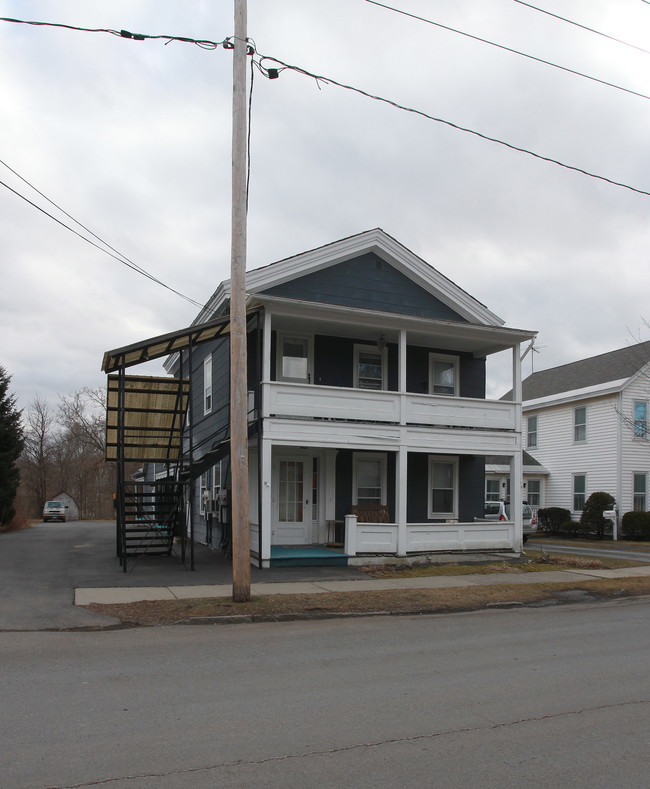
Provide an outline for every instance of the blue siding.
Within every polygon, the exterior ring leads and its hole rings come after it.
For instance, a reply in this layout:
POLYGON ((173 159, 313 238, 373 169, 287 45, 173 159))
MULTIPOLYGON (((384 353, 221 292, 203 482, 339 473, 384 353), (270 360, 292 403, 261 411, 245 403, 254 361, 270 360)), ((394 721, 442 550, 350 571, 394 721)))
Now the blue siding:
POLYGON ((426 291, 373 252, 361 256, 290 281, 264 291, 269 295, 364 309, 369 309, 436 319, 452 320, 467 323, 465 319, 437 298, 426 291))
MULTIPOLYGON (((482 517, 484 509, 484 489, 485 461, 483 457, 477 456, 459 456, 459 522, 472 522, 475 517, 482 517)), ((409 453, 407 469, 408 477, 407 510, 407 521, 411 523, 422 523, 432 521, 428 516, 428 455, 423 453, 409 453)))

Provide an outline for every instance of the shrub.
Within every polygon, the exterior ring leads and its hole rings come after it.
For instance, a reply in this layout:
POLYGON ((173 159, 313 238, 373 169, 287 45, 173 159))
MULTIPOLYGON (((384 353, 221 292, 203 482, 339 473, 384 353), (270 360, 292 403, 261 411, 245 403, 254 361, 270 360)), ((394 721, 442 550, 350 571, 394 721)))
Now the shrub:
POLYGON ((559 507, 549 507, 547 508, 540 508, 537 513, 537 517, 538 527, 544 531, 555 535, 559 534, 566 522, 570 521, 571 515, 570 511, 559 507))
POLYGON ((603 539, 604 534, 609 521, 603 518, 602 511, 614 509, 615 503, 615 498, 610 494, 602 491, 598 491, 591 494, 586 502, 580 518, 581 530, 584 533, 594 533, 598 539, 603 539))
POLYGON ((638 511, 626 512, 622 517, 621 522, 621 536, 627 539, 650 541, 650 512, 638 511))

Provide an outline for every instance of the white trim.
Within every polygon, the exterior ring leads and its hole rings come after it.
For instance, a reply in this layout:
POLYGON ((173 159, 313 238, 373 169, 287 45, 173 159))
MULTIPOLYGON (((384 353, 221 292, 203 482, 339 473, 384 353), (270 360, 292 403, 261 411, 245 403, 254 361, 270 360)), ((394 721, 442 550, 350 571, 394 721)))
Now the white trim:
POLYGON ((458 356, 434 352, 429 352, 429 394, 437 396, 454 397, 459 397, 459 392, 460 360, 458 356), (435 393, 434 368, 436 361, 452 363, 454 371, 454 389, 453 393, 435 393))
POLYGON ((557 405, 587 398, 597 397, 619 392, 622 388, 630 379, 620 379, 605 384, 601 384, 557 393, 543 397, 527 400, 523 402, 522 406, 524 411, 534 408, 540 405, 557 405))
POLYGON ((358 463, 361 461, 375 460, 380 462, 381 484, 380 504, 387 505, 387 457, 386 453, 369 452, 354 452, 353 457, 352 505, 358 505, 358 463))
POLYGON ((314 378, 313 369, 313 350, 314 340, 313 335, 301 334, 300 333, 278 332, 277 338, 276 359, 276 377, 277 381, 282 382, 308 384, 312 383, 314 378), (307 379, 290 377, 282 375, 283 363, 283 344, 285 340, 295 340, 299 342, 305 342, 307 350, 307 379))
POLYGON ((573 472, 571 480, 571 505, 570 509, 572 513, 582 513, 584 507, 584 503, 582 509, 575 509, 575 495, 581 495, 580 493, 576 494, 575 483, 576 478, 580 477, 584 477, 584 492, 585 504, 588 497, 587 476, 587 472, 573 472))
POLYGON ((210 414, 212 412, 213 402, 213 390, 212 367, 212 353, 210 353, 204 358, 203 365, 203 409, 204 415, 210 414))
POLYGON ((587 443, 587 408, 586 404, 574 406, 572 412, 573 419, 572 424, 573 433, 572 438, 572 443, 581 445, 587 443), (584 422, 578 423, 576 420, 576 415, 578 410, 584 410, 584 422), (584 427, 584 438, 576 438, 576 432, 579 427, 584 427))
POLYGON ((353 380, 353 387, 366 389, 369 391, 378 391, 373 389, 359 386, 359 353, 370 353, 375 354, 381 357, 381 371, 382 375, 381 388, 382 391, 387 389, 387 359, 388 361, 387 347, 380 351, 376 345, 361 344, 355 343, 353 347, 354 351, 353 355, 354 359, 353 380))
POLYGON ((454 519, 458 518, 459 485, 459 459, 457 456, 443 455, 430 455, 428 461, 428 498, 427 505, 429 518, 444 519, 454 519), (433 510, 433 468, 434 464, 442 464, 443 462, 452 466, 453 476, 453 510, 450 512, 437 512, 433 510))

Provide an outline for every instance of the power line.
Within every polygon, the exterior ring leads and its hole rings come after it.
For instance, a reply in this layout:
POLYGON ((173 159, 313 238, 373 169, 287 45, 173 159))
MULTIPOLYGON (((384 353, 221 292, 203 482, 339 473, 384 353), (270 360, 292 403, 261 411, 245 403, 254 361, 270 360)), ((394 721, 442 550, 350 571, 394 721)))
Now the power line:
POLYGON ((397 109, 414 114, 480 138, 518 152, 581 174, 643 195, 650 196, 650 192, 591 172, 579 167, 567 164, 555 159, 466 127, 461 126, 455 123, 429 114, 421 110, 406 106, 387 98, 372 94, 360 88, 342 83, 332 78, 312 73, 300 67, 286 63, 276 58, 258 53, 258 59, 255 63, 259 70, 270 79, 276 78, 282 70, 287 69, 315 80, 317 84, 321 83, 328 84, 359 94, 376 101, 387 104, 397 109), (264 60, 276 64, 281 68, 268 68, 262 64, 264 60))
POLYGON ((90 245, 103 252, 132 270, 179 296, 193 305, 200 308, 205 306, 171 287, 128 259, 75 219, 34 187, 11 168, 3 162, 0 162, 6 167, 63 213, 96 238, 113 252, 109 251, 77 231, 41 207, 1 180, 0 184, 33 207, 90 245))
POLYGON ((161 39, 169 43, 175 41, 185 43, 191 43, 205 49, 215 49, 220 46, 227 48, 233 48, 228 39, 218 42, 209 40, 192 38, 179 36, 159 35, 132 33, 126 30, 121 30, 102 28, 89 28, 64 24, 11 18, 4 18, 0 17, 0 21, 11 23, 59 28, 80 32, 103 33, 127 39, 140 41, 161 39))
POLYGON ((515 0, 513 1, 534 10, 587 31, 598 35, 613 41, 645 53, 650 55, 650 50, 648 50, 620 39, 564 17, 533 5, 523 0, 515 0))
POLYGON ((592 76, 578 71, 515 49, 463 31, 453 28, 443 24, 382 3, 375 0, 365 0, 367 2, 402 15, 443 29, 520 56, 531 60, 589 80, 636 96, 650 101, 650 96, 592 76))

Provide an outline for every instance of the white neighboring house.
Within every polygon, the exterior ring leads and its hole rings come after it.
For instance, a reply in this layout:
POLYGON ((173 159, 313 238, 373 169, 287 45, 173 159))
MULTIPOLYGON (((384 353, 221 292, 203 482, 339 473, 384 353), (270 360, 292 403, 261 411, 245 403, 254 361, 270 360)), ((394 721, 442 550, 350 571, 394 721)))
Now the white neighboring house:
POLYGON ((578 519, 589 495, 597 491, 609 492, 616 499, 619 516, 630 510, 648 510, 648 480, 650 469, 650 445, 648 439, 648 401, 650 393, 650 342, 645 342, 532 374, 523 381, 523 426, 524 448, 549 471, 544 506, 557 506, 570 510, 574 519, 578 519))
MULTIPOLYGON (((522 467, 523 473, 522 498, 524 502, 530 505, 535 513, 541 507, 545 507, 547 483, 549 471, 526 451, 524 451, 522 467)), ((486 460, 485 473, 485 501, 510 500, 510 466, 508 457, 488 456, 486 460)))

